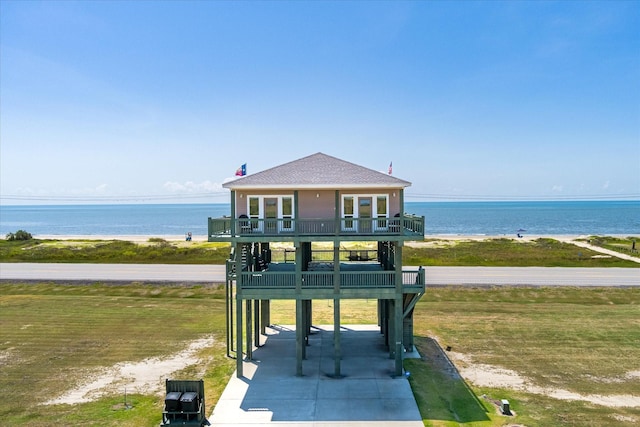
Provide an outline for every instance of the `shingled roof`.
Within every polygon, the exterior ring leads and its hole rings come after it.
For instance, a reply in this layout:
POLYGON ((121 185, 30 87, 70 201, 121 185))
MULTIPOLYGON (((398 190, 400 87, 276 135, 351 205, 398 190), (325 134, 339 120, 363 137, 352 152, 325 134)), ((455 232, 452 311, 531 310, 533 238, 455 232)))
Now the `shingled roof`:
POLYGON ((397 188, 411 186, 410 182, 396 178, 390 175, 342 160, 319 152, 272 168, 225 183, 223 187, 233 190, 247 188, 273 189, 278 188, 331 188, 357 188, 384 187, 397 188))

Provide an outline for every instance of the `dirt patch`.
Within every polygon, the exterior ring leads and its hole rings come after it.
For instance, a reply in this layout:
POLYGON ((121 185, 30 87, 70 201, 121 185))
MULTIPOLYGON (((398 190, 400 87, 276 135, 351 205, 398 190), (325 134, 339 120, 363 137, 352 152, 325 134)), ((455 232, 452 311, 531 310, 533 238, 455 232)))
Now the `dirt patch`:
POLYGON ((0 351, 0 366, 1 366, 11 360, 13 351, 13 348, 10 348, 3 351, 0 351))
POLYGON ((631 371, 626 373, 625 375, 625 379, 629 380, 640 379, 640 370, 635 370, 637 371, 631 371))
POLYGON ((621 377, 607 378, 597 377, 590 375, 585 376, 588 380, 596 382, 605 383, 623 383, 623 382, 639 380, 640 378, 640 369, 635 371, 630 371, 626 373, 621 377))
POLYGON ((192 365, 196 364, 200 361, 196 356, 198 351, 212 345, 215 340, 211 337, 194 341, 185 349, 168 357, 149 358, 139 362, 131 363, 120 363, 108 368, 103 369, 91 376, 91 380, 70 391, 52 400, 44 403, 48 405, 59 404, 73 404, 89 402, 108 394, 141 393, 160 393, 163 389, 163 381, 173 373, 192 365))
POLYGON ((631 416, 627 416, 619 414, 615 414, 611 417, 617 421, 630 423, 634 423, 638 421, 639 420, 635 417, 631 416))
MULTIPOLYGON (((447 357, 455 367, 460 376, 477 386, 484 387, 506 388, 534 394, 544 395, 561 400, 571 400, 584 401, 599 405, 610 407, 640 407, 640 396, 628 395, 599 395, 593 394, 585 395, 567 390, 550 387, 542 387, 535 384, 515 371, 491 365, 475 363, 467 356, 456 351, 446 352, 447 357)), ((633 371, 625 374, 625 379, 637 379, 640 371, 633 371)))

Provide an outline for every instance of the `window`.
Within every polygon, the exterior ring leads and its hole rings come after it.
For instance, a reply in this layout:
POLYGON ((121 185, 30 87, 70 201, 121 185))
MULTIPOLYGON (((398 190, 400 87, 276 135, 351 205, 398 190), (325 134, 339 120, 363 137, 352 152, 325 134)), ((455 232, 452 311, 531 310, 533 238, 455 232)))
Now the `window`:
POLYGON ((278 199, 274 197, 270 197, 268 198, 264 198, 264 208, 265 228, 265 232, 274 233, 277 229, 278 207, 278 199))
POLYGON ((386 230, 388 227, 388 213, 389 207, 387 194, 363 194, 361 195, 344 195, 342 198, 342 213, 343 219, 342 230, 355 231, 356 227, 360 233, 367 233, 374 232, 378 230, 386 230))
POLYGON ((292 223, 291 219, 293 218, 293 202, 292 197, 282 197, 282 216, 283 220, 282 227, 285 230, 292 230, 292 223))
POLYGON ((345 196, 343 200, 343 217, 345 218, 344 223, 344 229, 352 229, 354 225, 352 219, 354 216, 354 196, 345 196))
POLYGON ((385 229, 387 226, 387 217, 388 219, 387 211, 388 207, 387 206, 387 196, 377 196, 376 201, 377 208, 376 209, 376 216, 378 219, 377 224, 377 228, 381 229, 385 229))
POLYGON ((293 197, 289 195, 283 196, 272 195, 274 196, 251 196, 247 197, 248 209, 248 214, 253 232, 267 232, 274 233, 277 231, 292 231, 294 226, 293 197))
POLYGON ((257 197, 249 197, 248 201, 249 205, 249 217, 255 221, 251 221, 251 225, 252 229, 259 229, 259 221, 257 221, 260 217, 260 199, 257 197))

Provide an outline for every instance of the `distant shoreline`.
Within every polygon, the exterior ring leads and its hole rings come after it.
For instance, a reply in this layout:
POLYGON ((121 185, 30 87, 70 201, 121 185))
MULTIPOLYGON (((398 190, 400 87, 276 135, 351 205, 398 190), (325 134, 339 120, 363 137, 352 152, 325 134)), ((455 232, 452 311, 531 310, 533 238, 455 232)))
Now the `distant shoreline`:
MULTIPOLYGON (((496 239, 513 239, 527 241, 543 238, 548 238, 561 241, 570 241, 578 239, 587 238, 596 234, 563 235, 557 234, 548 235, 532 234, 531 235, 525 234, 520 237, 515 234, 483 235, 469 235, 441 234, 425 235, 423 239, 448 240, 459 240, 478 241, 496 239)), ((49 240, 119 240, 135 242, 146 242, 153 238, 158 238, 170 241, 186 241, 186 235, 99 235, 64 235, 42 234, 33 234, 34 239, 49 240)), ((192 242, 207 242, 207 236, 192 234, 192 242)), ((628 235, 606 234, 607 236, 616 237, 622 237, 635 236, 635 234, 628 235)))

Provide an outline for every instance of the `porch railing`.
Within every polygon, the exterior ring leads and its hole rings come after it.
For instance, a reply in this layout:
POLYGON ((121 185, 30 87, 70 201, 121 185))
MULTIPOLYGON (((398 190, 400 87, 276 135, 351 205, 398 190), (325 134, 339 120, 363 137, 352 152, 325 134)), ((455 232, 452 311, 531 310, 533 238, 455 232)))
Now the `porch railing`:
POLYGON ((277 218, 271 219, 249 218, 208 218, 208 235, 210 240, 221 238, 252 236, 289 236, 312 235, 397 235, 424 236, 424 216, 406 215, 401 217, 381 218, 342 218, 338 219, 306 218, 277 218))
MULTIPOLYGON (((296 289, 296 272, 251 272, 243 271, 240 275, 240 286, 244 289, 296 289)), ((340 284, 341 289, 395 288, 395 271, 358 272, 339 272, 340 284)), ((304 271, 302 276, 301 289, 325 289, 334 287, 334 272, 322 271, 304 271)), ((425 283, 424 270, 402 271, 402 283, 404 289, 424 289, 425 283)))

